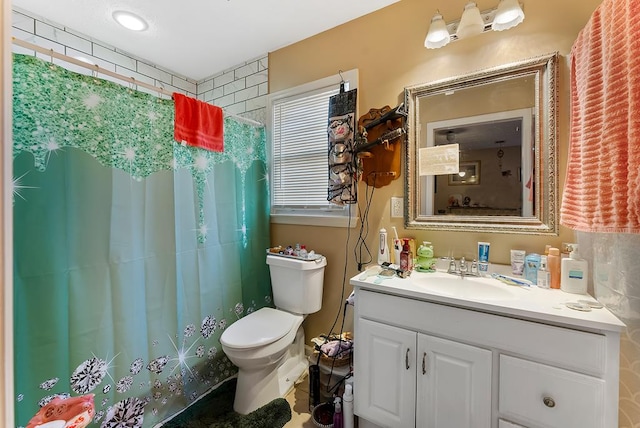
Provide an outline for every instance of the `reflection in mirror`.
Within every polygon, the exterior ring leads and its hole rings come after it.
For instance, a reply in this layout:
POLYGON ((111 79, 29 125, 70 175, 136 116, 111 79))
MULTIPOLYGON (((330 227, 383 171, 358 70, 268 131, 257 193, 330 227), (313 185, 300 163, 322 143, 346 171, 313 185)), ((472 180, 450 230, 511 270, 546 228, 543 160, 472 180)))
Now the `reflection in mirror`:
POLYGON ((528 108, 463 118, 428 123, 426 127, 426 147, 454 144, 459 144, 459 173, 448 175, 447 179, 439 179, 433 175, 421 175, 421 189, 435 189, 422 199, 426 205, 420 208, 420 212, 438 215, 480 215, 533 216, 533 204, 531 180, 533 173, 531 162, 532 155, 532 106, 528 108), (498 187, 501 191, 495 192, 498 187))
POLYGON ((408 200, 405 222, 408 228, 487 231, 518 233, 557 234, 556 147, 555 131, 556 117, 557 53, 435 83, 414 86, 405 89, 405 103, 409 110, 406 186, 408 200), (433 176, 425 165, 441 162, 434 147, 445 146, 457 147, 459 167, 457 172, 433 176))

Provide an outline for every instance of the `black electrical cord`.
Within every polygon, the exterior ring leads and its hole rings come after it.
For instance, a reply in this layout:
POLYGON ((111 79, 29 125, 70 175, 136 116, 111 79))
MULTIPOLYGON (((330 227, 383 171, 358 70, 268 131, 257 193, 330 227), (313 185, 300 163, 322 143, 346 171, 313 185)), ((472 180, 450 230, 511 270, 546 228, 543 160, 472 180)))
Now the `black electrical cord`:
MULTIPOLYGON (((360 211, 361 217, 361 226, 359 235, 354 252, 358 265, 358 271, 360 271, 363 264, 361 257, 363 246, 369 256, 369 260, 363 263, 367 264, 373 260, 365 241, 368 234, 368 215, 373 199, 376 176, 374 172, 374 185, 370 187, 365 179, 366 186, 365 199, 365 208, 364 212, 360 211), (358 254, 356 250, 360 245, 360 258, 358 258, 358 254), (368 192, 371 187, 371 193, 368 192)), ((348 255, 347 257, 350 236, 351 216, 351 206, 349 206, 349 219, 347 237, 345 245, 345 257, 341 297, 344 301, 344 293, 347 277, 348 255)), ((342 319, 340 331, 338 334, 339 348, 343 339, 343 332, 348 304, 345 301, 342 313, 342 319)), ((328 381, 326 387, 326 392, 329 393, 338 388, 347 378, 351 376, 351 372, 339 379, 332 387, 328 381)), ((340 317, 340 312, 338 312, 329 333, 325 339, 325 345, 332 336, 335 327, 340 317)), ((328 380, 332 379, 335 366, 335 362, 339 352, 333 356, 328 380)), ((323 351, 318 347, 319 354, 316 363, 318 366, 323 351)))
MULTIPOLYGON (((348 213, 349 219, 348 218, 347 237, 345 247, 345 251, 343 277, 341 295, 341 302, 344 301, 345 286, 347 277, 348 255, 351 225, 351 205, 349 205, 348 213)), ((325 345, 333 335, 333 331, 340 318, 341 311, 339 309, 336 317, 329 331, 329 334, 325 336, 325 341, 325 345)), ((340 343, 342 340, 342 332, 344 325, 347 306, 346 301, 342 312, 341 333, 338 335, 340 343)), ((316 365, 319 365, 323 352, 320 346, 316 345, 316 349, 318 352, 318 356, 316 360, 316 365)), ((336 358, 338 354, 337 352, 333 359, 330 371, 329 380, 332 376, 336 358)), ((335 388, 335 384, 331 389, 328 381, 325 391, 330 392, 335 388)), ((342 309, 342 305, 340 305, 340 309, 342 309)), ((344 380, 343 378, 340 382, 344 380)))
MULTIPOLYGON (((332 379, 335 366, 336 357, 338 356, 340 352, 337 352, 332 359, 332 362, 329 375, 329 381, 326 386, 326 392, 329 393, 333 392, 335 390, 339 389, 340 385, 344 382, 344 380, 351 376, 351 370, 344 376, 340 379, 332 386, 330 384, 330 380, 332 379)), ((348 306, 348 302, 344 302, 344 307, 341 326, 340 330, 341 332, 338 338, 339 346, 343 340, 342 336, 342 332, 344 328, 344 324, 346 316, 346 311, 348 306)), ((350 355, 353 355, 352 349, 350 355)))
MULTIPOLYGON (((349 245, 351 225, 351 205, 349 205, 348 213, 349 219, 348 218, 347 236, 345 246, 345 257, 343 271, 343 275, 341 295, 341 303, 344 299, 345 285, 346 284, 347 276, 348 256, 347 256, 349 245)), ((329 331, 329 336, 331 335, 340 317, 340 310, 342 305, 340 305, 340 309, 338 311, 335 319, 329 331)), ((343 323, 344 325, 344 318, 343 323)))
POLYGON ((366 243, 366 238, 368 237, 369 229, 368 215, 373 200, 373 196, 375 189, 375 185, 371 189, 371 193, 369 193, 369 185, 365 179, 366 186, 365 197, 365 208, 363 212, 358 205, 361 223, 358 239, 354 248, 354 256, 357 263, 358 271, 362 271, 363 266, 372 262, 373 261, 371 252, 366 243), (363 248, 369 257, 365 260, 363 259, 363 248))

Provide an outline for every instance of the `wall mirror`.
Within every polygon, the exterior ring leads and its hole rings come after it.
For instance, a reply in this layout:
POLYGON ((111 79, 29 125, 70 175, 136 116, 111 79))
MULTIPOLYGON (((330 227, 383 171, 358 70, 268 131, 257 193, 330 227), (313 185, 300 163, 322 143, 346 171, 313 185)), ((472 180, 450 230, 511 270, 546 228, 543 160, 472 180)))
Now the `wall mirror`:
POLYGON ((417 229, 558 235, 557 149, 556 136, 558 54, 554 53, 466 75, 405 88, 405 105, 408 109, 405 187, 405 227, 417 229), (459 169, 453 173, 431 175, 430 165, 443 162, 441 150, 458 157, 459 169))

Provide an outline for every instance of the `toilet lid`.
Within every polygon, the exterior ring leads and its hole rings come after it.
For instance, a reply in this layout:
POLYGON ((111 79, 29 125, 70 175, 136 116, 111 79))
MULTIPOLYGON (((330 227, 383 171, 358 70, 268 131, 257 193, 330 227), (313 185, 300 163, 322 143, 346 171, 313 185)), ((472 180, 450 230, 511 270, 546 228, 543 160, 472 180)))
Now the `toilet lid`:
POLYGON ((289 313, 271 308, 266 307, 254 312, 237 321, 227 328, 221 337, 221 343, 226 346, 233 348, 250 348, 262 346, 272 343, 286 335, 292 328, 294 324, 300 317, 289 313))

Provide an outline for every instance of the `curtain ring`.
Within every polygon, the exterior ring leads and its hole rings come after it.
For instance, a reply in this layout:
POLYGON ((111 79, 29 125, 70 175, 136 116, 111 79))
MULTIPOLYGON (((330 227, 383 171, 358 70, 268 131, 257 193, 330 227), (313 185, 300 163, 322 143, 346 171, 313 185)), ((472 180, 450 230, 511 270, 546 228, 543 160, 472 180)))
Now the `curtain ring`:
POLYGON ((54 57, 54 50, 52 49, 50 49, 50 67, 51 69, 55 69, 55 65, 53 61, 54 57))
POLYGON ((137 86, 136 81, 134 77, 130 77, 131 80, 129 89, 132 91, 133 91, 137 90, 137 86))

